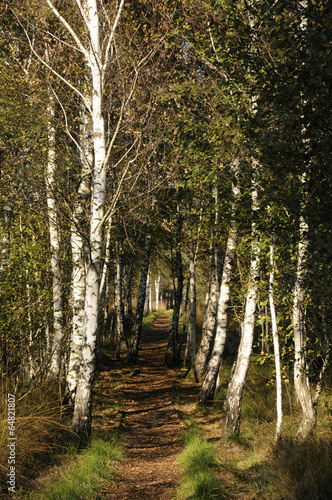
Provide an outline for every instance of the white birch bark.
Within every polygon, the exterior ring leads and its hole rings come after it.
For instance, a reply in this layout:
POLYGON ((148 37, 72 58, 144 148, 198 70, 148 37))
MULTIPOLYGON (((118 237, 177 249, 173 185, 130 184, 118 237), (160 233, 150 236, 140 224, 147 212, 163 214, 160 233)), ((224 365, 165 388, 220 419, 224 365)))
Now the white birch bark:
POLYGON ((95 356, 98 326, 100 273, 102 265, 102 223, 104 215, 104 209, 106 185, 106 169, 105 130, 102 109, 102 77, 101 70, 102 64, 100 38, 99 15, 98 6, 96 0, 87 0, 83 7, 90 39, 90 49, 89 62, 92 80, 92 100, 93 145, 94 155, 93 182, 93 191, 91 203, 91 214, 89 248, 90 254, 87 267, 86 282, 84 340, 79 380, 76 393, 74 413, 72 427, 77 434, 91 434, 91 417, 92 389, 95 370, 95 356))
MULTIPOLYGON (((308 438, 312 433, 316 424, 316 414, 307 374, 306 351, 306 340, 304 324, 305 318, 305 297, 306 295, 305 282, 307 271, 307 260, 309 249, 309 226, 303 214, 306 205, 306 201, 304 198, 301 203, 301 214, 299 224, 299 236, 298 253, 296 277, 293 295, 293 332, 294 338, 294 384, 297 397, 301 405, 302 411, 302 419, 296 435, 297 441, 302 441, 308 438)), ((302 16, 300 28, 304 34, 307 27, 307 18, 302 16)), ((306 117, 301 115, 302 125, 302 136, 306 131, 306 117)), ((302 142, 305 149, 309 146, 309 140, 302 137, 302 142)), ((306 182, 306 173, 303 173, 301 180, 303 186, 306 182)), ((300 3, 304 11, 307 7, 307 0, 300 3)), ((306 41, 302 41, 303 47, 305 50, 306 41)), ((302 104, 305 105, 305 100, 302 95, 302 104)))
POLYGON ((230 297, 230 286, 233 270, 233 263, 235 254, 237 235, 237 227, 235 219, 235 208, 238 196, 240 191, 238 185, 233 183, 232 188, 233 194, 232 213, 231 224, 226 246, 224 263, 219 294, 219 298, 217 306, 216 331, 213 348, 200 393, 199 400, 199 404, 206 404, 209 400, 213 400, 217 384, 218 376, 225 345, 227 332, 228 309, 230 297))
POLYGON ((220 254, 219 245, 216 240, 216 228, 219 222, 218 201, 218 194, 217 187, 213 186, 213 195, 215 202, 215 219, 214 224, 215 228, 212 235, 213 241, 213 251, 211 263, 211 275, 207 306, 205 312, 205 320, 203 323, 202 336, 200 344, 195 357, 195 372, 198 378, 201 378, 203 374, 210 355, 212 345, 216 329, 219 293, 220 291, 220 254))
POLYGON ((156 311, 159 311, 159 300, 160 286, 160 282, 161 278, 159 273, 158 276, 155 280, 155 293, 156 307, 156 311))
MULTIPOLYGON (((293 318, 294 352, 294 384, 297 397, 301 405, 303 414, 301 423, 297 432, 297 438, 299 441, 304 440, 312 433, 316 423, 316 414, 314 408, 307 374, 306 359, 306 342, 304 325, 305 313, 305 294, 306 296, 305 284, 307 261, 309 242, 308 235, 309 227, 302 214, 300 218, 299 240, 296 278, 293 295, 293 318)), ((305 177, 303 176, 303 182, 305 177)))
POLYGON ((193 245, 192 224, 190 216, 188 216, 189 238, 189 316, 188 327, 187 340, 188 364, 189 368, 193 367, 194 365, 196 350, 196 268, 195 255, 193 245))
POLYGON ((150 272, 148 272, 146 283, 146 288, 145 307, 145 313, 146 315, 150 314, 151 310, 151 302, 150 289, 151 291, 150 284, 150 272))
POLYGON ((270 247, 270 262, 269 285, 269 299, 271 318, 275 362, 276 378, 276 395, 277 417, 275 436, 277 442, 281 435, 282 421, 283 416, 282 409, 282 389, 281 368, 280 357, 279 340, 275 307, 274 298, 274 285, 275 263, 275 236, 272 235, 270 247))
POLYGON ((79 196, 74 208, 71 225, 71 239, 72 261, 73 268, 72 273, 72 293, 71 300, 73 313, 72 322, 72 326, 71 341, 67 374, 67 384, 70 400, 74 402, 79 375, 83 343, 85 288, 86 290, 85 275, 86 245, 83 235, 83 229, 82 224, 84 216, 84 208, 85 200, 91 195, 91 170, 93 162, 92 139, 92 128, 91 117, 85 109, 82 114, 82 123, 80 133, 80 159, 82 167, 82 173, 81 180, 78 191, 79 196))
MULTIPOLYGON (((242 334, 237 357, 234 373, 229 383, 226 399, 224 403, 225 417, 223 426, 225 434, 234 433, 239 433, 241 412, 241 402, 252 350, 255 320, 255 313, 259 280, 260 258, 260 249, 257 231, 255 222, 252 222, 252 243, 251 248, 250 271, 246 302, 245 312, 242 330, 242 334)), ((252 193, 252 207, 254 213, 257 208, 257 191, 255 186, 252 193)))
POLYGON ((13 209, 14 205, 11 199, 8 199, 4 212, 5 212, 4 217, 4 233, 2 238, 1 249, 0 277, 6 272, 10 246, 10 240, 9 238, 11 222, 13 215, 13 209))
POLYGON ((122 290, 123 286, 122 279, 121 258, 119 246, 118 242, 116 242, 116 285, 115 289, 116 311, 116 359, 120 360, 121 350, 121 341, 123 334, 123 322, 122 309, 123 311, 122 302, 123 297, 122 290))
POLYGON ((54 377, 58 377, 60 373, 63 330, 63 315, 62 292, 61 280, 60 257, 60 241, 59 226, 55 195, 56 152, 55 151, 55 129, 53 122, 55 113, 53 96, 50 93, 47 111, 48 121, 48 157, 46 173, 46 190, 48 214, 50 245, 52 282, 53 304, 53 329, 50 366, 50 375, 54 377))

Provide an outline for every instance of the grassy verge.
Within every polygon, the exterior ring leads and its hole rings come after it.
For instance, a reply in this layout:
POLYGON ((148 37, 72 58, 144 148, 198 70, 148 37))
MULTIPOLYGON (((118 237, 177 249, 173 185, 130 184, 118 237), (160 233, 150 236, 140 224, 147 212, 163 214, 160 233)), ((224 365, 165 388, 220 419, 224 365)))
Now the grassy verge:
POLYGON ((184 434, 184 448, 179 457, 179 461, 183 474, 183 481, 176 498, 179 500, 220 500, 225 498, 221 484, 217 477, 217 472, 219 464, 213 445, 205 439, 200 436, 200 430, 195 425, 184 434))
POLYGON ((123 447, 117 439, 105 440, 98 437, 92 437, 90 444, 79 453, 74 449, 73 454, 67 464, 60 469, 53 472, 38 489, 29 495, 23 495, 24 498, 40 500, 93 500, 101 497, 102 488, 104 484, 109 484, 116 473, 112 466, 112 462, 121 460, 124 456, 124 451, 123 447))
MULTIPOLYGON (((213 450, 217 458, 217 465, 204 469, 222 482, 221 492, 215 493, 212 479, 207 478, 205 482, 211 481, 212 487, 202 486, 202 477, 195 466, 190 465, 194 478, 188 476, 189 469, 184 467, 184 483, 177 498, 186 500, 224 498, 242 498, 246 500, 257 497, 261 500, 315 500, 326 500, 331 498, 332 470, 331 423, 332 396, 329 384, 324 390, 318 405, 317 425, 313 437, 303 444, 299 444, 294 439, 302 414, 294 393, 292 381, 284 385, 284 415, 281 441, 276 445, 274 438, 276 421, 275 392, 273 381, 273 363, 262 365, 253 358, 248 375, 242 406, 241 435, 222 436, 223 407, 232 360, 227 358, 224 362, 221 373, 221 385, 217 399, 211 407, 198 407, 196 403, 200 387, 188 379, 178 378, 174 388, 176 392, 174 400, 177 409, 186 421, 189 428, 187 432, 190 439, 198 436, 206 438, 208 443, 214 443, 213 450)), ((185 444, 184 453, 195 454, 200 444, 195 440, 192 450, 185 444)))

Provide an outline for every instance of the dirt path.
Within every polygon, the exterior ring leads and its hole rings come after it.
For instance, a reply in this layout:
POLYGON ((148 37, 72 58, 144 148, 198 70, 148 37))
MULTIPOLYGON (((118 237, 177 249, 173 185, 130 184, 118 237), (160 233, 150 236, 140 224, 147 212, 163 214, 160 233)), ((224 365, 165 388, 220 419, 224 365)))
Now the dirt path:
POLYGON ((181 435, 184 425, 174 408, 172 400, 172 385, 176 372, 165 367, 163 360, 165 354, 169 325, 169 316, 161 315, 156 319, 153 329, 143 339, 137 367, 130 368, 123 363, 115 362, 112 370, 101 372, 97 382, 97 390, 104 398, 109 394, 113 408, 104 408, 100 413, 100 419, 109 416, 109 424, 120 427, 123 441, 127 450, 127 457, 122 463, 117 464, 118 476, 115 484, 103 492, 103 498, 116 500, 137 499, 171 500, 179 480, 179 472, 176 455, 181 451, 181 435), (107 380, 112 386, 107 388, 107 380))

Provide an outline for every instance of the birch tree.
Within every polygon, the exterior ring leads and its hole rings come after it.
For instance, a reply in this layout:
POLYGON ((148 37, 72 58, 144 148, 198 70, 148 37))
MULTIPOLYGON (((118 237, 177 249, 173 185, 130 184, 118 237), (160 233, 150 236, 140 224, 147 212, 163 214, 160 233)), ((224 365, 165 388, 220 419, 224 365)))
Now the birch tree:
MULTIPOLYGON (((249 365, 253 342, 255 321, 255 314, 259 280, 260 264, 260 252, 259 235, 256 226, 255 217, 258 207, 257 178, 255 178, 252 193, 252 208, 253 216, 251 236, 252 240, 251 249, 249 280, 246 296, 246 303, 241 335, 241 339, 239 347, 234 371, 228 386, 226 399, 224 403, 225 415, 223 427, 225 433, 239 433, 241 412, 241 404, 243 392, 249 365)), ((254 175, 257 176, 257 167, 254 160, 254 175)))
POLYGON ((56 171, 55 150, 55 129, 53 121, 55 113, 54 96, 49 92, 49 103, 47 111, 48 121, 48 156, 46 176, 46 188, 49 223, 50 244, 51 256, 51 269, 53 284, 53 332, 51 340, 51 356, 50 373, 55 377, 59 376, 61 365, 63 326, 62 284, 60 262, 60 240, 59 223, 55 195, 56 190, 55 175, 56 171))
POLYGON ((235 209, 240 190, 238 183, 238 166, 234 168, 235 172, 235 179, 232 184, 233 198, 231 214, 231 222, 226 247, 220 289, 218 295, 218 305, 216 315, 216 332, 214 340, 212 352, 208 363, 199 398, 200 404, 205 404, 209 401, 214 399, 218 376, 220 368, 226 340, 227 330, 228 310, 230 298, 230 284, 233 272, 233 263, 235 255, 237 236, 237 223, 235 217, 235 209))

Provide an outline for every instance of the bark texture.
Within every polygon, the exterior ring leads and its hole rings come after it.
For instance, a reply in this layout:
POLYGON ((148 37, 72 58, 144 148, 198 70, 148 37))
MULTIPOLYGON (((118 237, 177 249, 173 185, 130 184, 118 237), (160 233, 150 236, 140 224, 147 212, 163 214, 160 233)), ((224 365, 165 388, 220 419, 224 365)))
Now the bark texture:
MULTIPOLYGON (((224 403, 225 417, 223 425, 224 433, 228 434, 233 433, 238 434, 240 429, 241 405, 242 397, 250 360, 252 349, 255 319, 255 313, 259 280, 260 262, 260 250, 257 232, 255 222, 252 222, 252 237, 251 254, 249 282, 247 292, 245 312, 242 330, 242 334, 235 367, 234 372, 229 384, 226 399, 224 403)), ((257 210, 257 192, 255 188, 252 194, 252 203, 253 211, 257 210)))
POLYGON ((227 322, 228 316, 227 312, 229 304, 230 294, 230 284, 232 276, 233 264, 235 254, 237 235, 237 228, 235 220, 235 208, 239 191, 238 185, 233 183, 232 189, 233 193, 232 214, 231 225, 227 241, 222 275, 220 289, 218 295, 218 300, 216 318, 216 332, 212 351, 202 386, 199 398, 199 403, 204 405, 209 401, 214 399, 214 395, 216 390, 218 377, 225 345, 227 332, 227 322))

